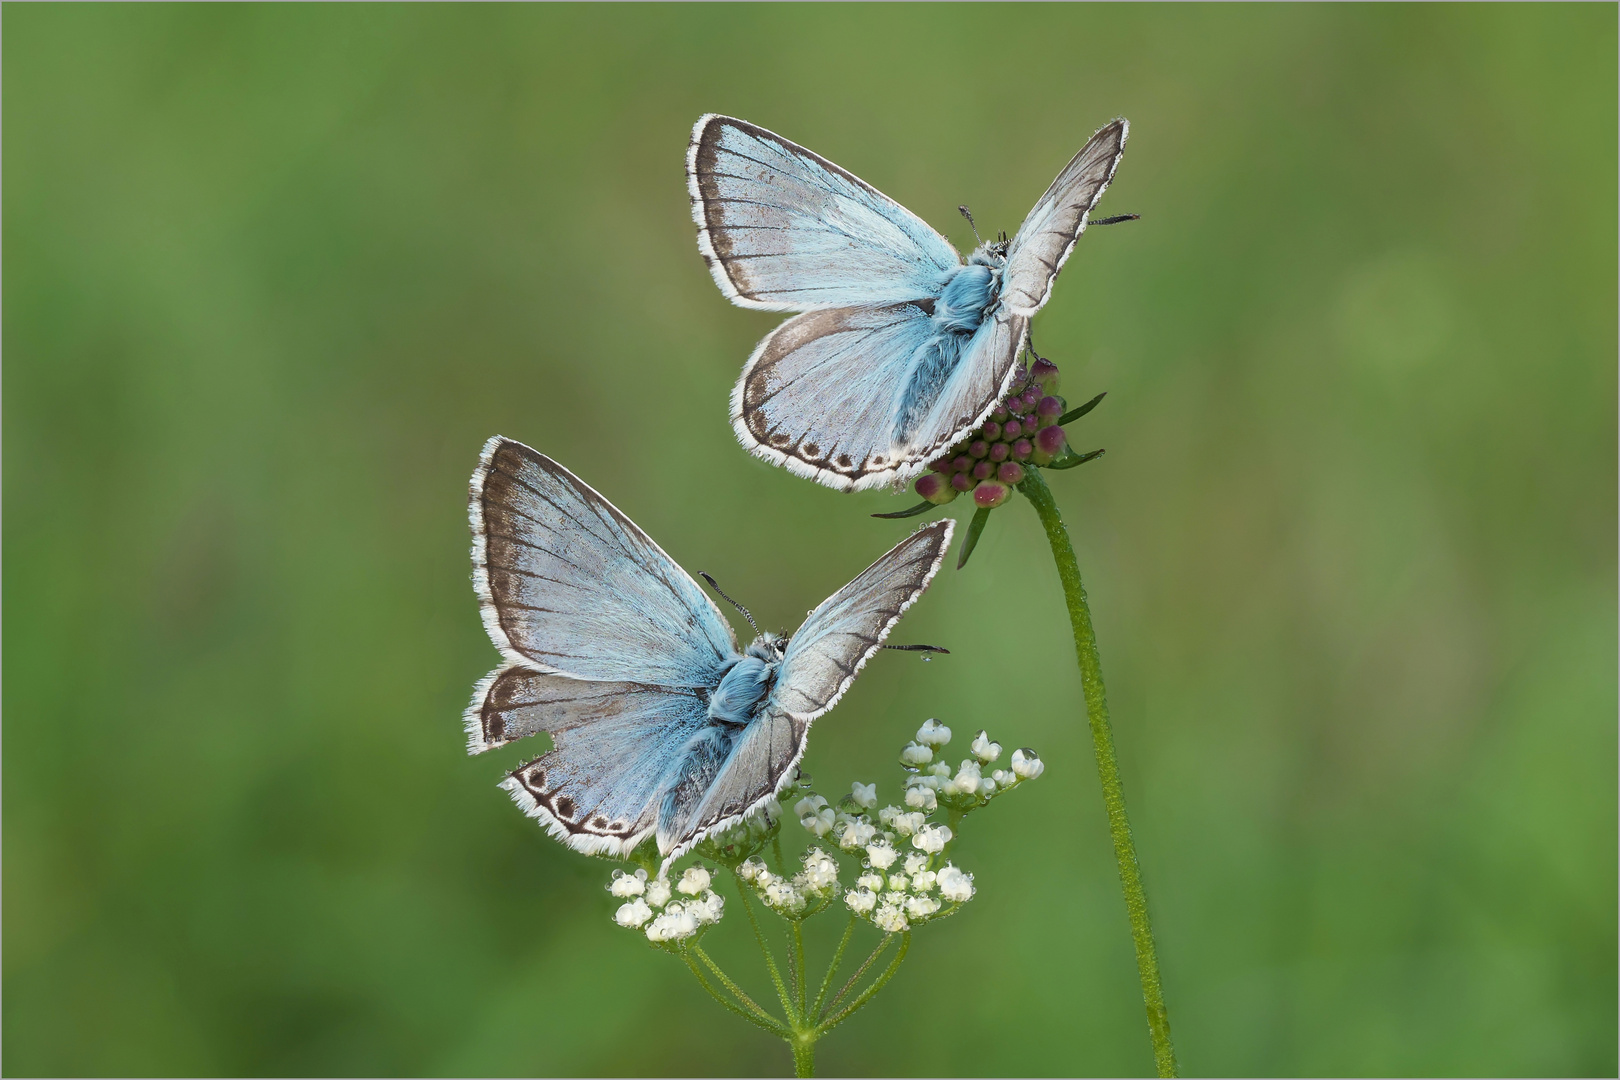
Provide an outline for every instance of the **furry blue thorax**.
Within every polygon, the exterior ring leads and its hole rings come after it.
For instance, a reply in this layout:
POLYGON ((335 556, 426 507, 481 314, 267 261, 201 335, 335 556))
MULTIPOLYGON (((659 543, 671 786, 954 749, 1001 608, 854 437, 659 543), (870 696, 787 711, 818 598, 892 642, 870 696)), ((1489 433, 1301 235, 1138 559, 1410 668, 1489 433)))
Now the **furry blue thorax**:
POLYGON ((747 654, 728 670, 711 695, 708 712, 711 719, 733 726, 744 726, 751 722, 757 705, 766 695, 775 676, 782 653, 780 644, 769 637, 763 636, 748 647, 747 654))
POLYGON ((999 290, 999 269, 982 263, 973 263, 962 267, 950 277, 934 306, 934 321, 942 329, 962 333, 971 333, 976 330, 997 298, 999 290))

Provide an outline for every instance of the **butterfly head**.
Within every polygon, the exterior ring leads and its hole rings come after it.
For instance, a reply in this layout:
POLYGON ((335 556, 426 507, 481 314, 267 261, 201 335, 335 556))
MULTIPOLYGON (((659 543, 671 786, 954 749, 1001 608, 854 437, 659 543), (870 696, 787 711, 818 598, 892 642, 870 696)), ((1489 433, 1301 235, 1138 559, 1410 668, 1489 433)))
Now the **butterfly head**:
POLYGON ((757 658, 768 664, 778 664, 783 657, 788 643, 788 637, 770 632, 763 632, 745 649, 745 655, 757 658))

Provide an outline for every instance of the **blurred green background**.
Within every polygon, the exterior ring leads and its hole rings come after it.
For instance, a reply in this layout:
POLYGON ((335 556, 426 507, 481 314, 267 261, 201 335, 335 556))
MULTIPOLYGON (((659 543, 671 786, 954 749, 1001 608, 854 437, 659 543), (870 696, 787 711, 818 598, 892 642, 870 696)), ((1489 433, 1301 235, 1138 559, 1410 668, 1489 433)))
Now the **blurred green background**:
MULTIPOLYGON (((684 968, 611 925, 605 866, 563 850, 517 813, 493 783, 527 748, 469 760, 458 719, 474 680, 495 664, 468 581, 465 488, 482 440, 498 431, 554 454, 607 494, 690 570, 710 569, 768 625, 786 627, 915 524, 867 518, 910 501, 820 489, 744 455, 725 422, 727 394, 750 348, 779 318, 729 306, 698 258, 681 170, 688 130, 702 111, 727 111, 773 128, 859 173, 968 247, 957 204, 1008 231, 1097 125, 1125 114, 1134 137, 1102 210, 1144 219, 1085 236, 1035 329, 1072 398, 1110 392, 1073 437, 1108 457, 1053 479, 1088 575, 1179 1051, 1187 1072, 1226 1074, 1614 1074, 1616 1070, 1616 7, 949 7, 6 6, 4 33, 4 1066, 7 1074, 747 1074, 788 1070, 787 1051, 703 997, 684 968)), ((949 659, 879 658, 813 736, 806 766, 829 794, 862 777, 896 790, 895 750, 926 716, 1042 750, 1048 775, 972 823, 959 852, 981 889, 963 915, 922 933, 892 989, 820 1048, 827 1074, 1111 1074, 1151 1069, 1142 1009, 1056 578, 1033 515, 1021 501, 995 516, 969 569, 944 572, 899 635, 950 646, 949 659)), ((727 920, 720 952, 744 965, 743 922, 727 920)))

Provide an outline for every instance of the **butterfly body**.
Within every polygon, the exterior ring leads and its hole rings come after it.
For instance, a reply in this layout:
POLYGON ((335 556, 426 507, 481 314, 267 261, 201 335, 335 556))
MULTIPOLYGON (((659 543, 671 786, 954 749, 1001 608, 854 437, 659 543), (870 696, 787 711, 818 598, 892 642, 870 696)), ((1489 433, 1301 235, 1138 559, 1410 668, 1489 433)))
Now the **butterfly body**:
POLYGON ((561 465, 524 445, 498 437, 487 442, 470 491, 474 578, 486 629, 506 662, 479 682, 465 717, 470 752, 477 753, 543 732, 554 739, 554 749, 512 771, 502 783, 521 808, 569 846, 590 853, 625 855, 651 835, 666 861, 759 807, 791 779, 811 723, 831 708, 939 567, 954 524, 940 521, 918 530, 814 610, 790 638, 764 633, 742 649, 728 623, 701 588, 630 520, 561 465))
POLYGON ((1012 380, 1028 327, 1116 169, 1129 128, 1119 119, 1098 131, 1039 200, 1013 239, 982 243, 964 260, 947 240, 910 211, 840 167, 773 132, 734 118, 708 114, 695 126, 687 157, 688 183, 700 249, 721 292, 739 306, 798 313, 765 338, 750 357, 732 395, 732 421, 739 440, 754 454, 843 491, 903 483, 985 420, 1012 380))

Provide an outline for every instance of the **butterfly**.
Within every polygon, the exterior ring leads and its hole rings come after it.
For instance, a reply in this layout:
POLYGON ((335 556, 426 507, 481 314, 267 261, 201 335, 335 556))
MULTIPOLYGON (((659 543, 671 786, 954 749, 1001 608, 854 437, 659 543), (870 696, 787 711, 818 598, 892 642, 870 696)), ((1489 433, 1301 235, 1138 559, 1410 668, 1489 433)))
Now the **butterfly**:
POLYGON ((1098 131, 1060 173, 1012 238, 981 243, 964 262, 952 245, 914 214, 841 167, 764 128, 713 113, 697 121, 687 152, 687 180, 700 249, 720 290, 738 306, 799 313, 764 338, 751 355, 731 396, 731 417, 738 439, 753 454, 839 490, 861 490, 906 481, 986 420, 1012 381, 1031 317, 1048 301, 1053 283, 1117 168, 1128 134, 1128 122, 1117 118, 1098 131))
POLYGON ((497 436, 487 441, 470 485, 473 577, 486 630, 505 662, 478 683, 464 717, 470 753, 479 753, 543 731, 553 737, 554 749, 514 770, 501 783, 519 806, 568 846, 589 854, 627 855, 651 834, 666 865, 705 837, 755 811, 791 781, 812 722, 832 708, 902 615, 926 589, 947 550, 955 522, 945 519, 914 532, 812 611, 791 638, 765 632, 741 649, 729 623, 701 588, 632 521, 562 465, 521 443, 497 436))

